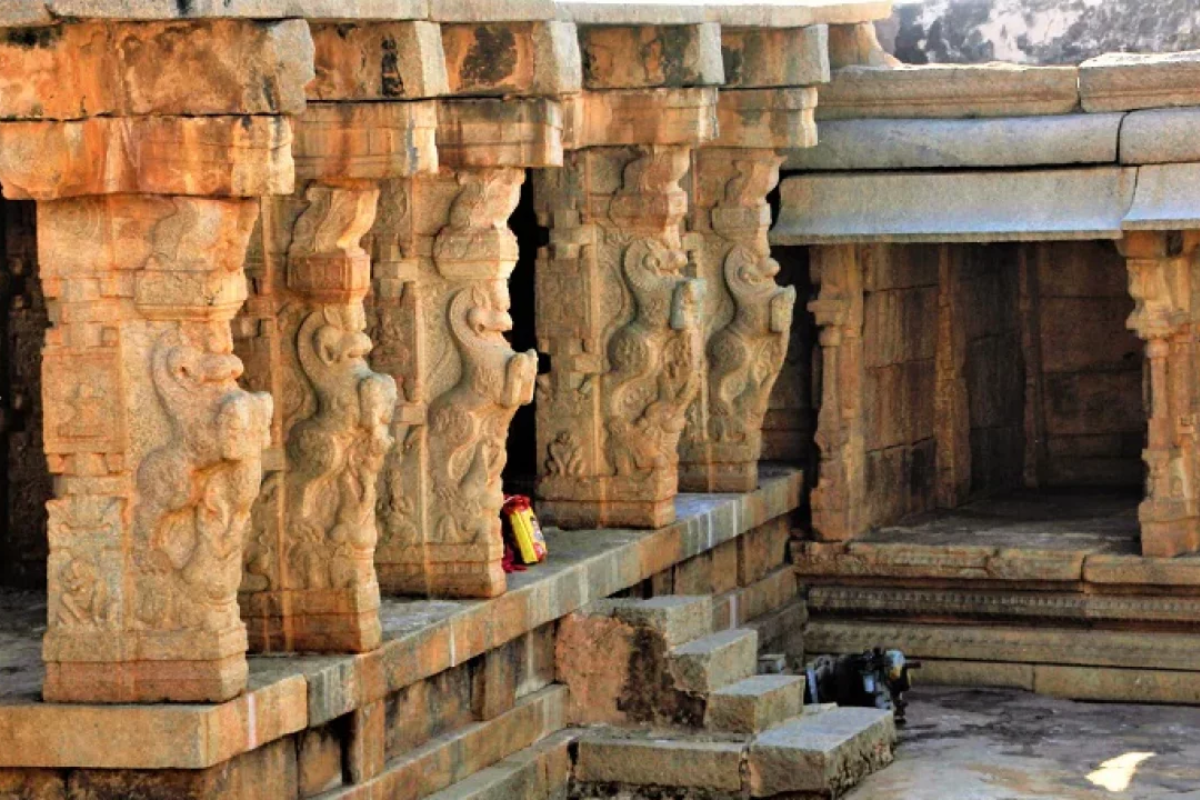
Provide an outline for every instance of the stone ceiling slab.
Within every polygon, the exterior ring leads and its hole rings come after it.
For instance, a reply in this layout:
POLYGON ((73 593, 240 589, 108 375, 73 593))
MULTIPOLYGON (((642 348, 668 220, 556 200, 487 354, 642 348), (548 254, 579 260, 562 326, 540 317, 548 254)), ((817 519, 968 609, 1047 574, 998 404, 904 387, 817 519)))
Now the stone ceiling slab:
POLYGON ((788 178, 781 184, 782 206, 780 218, 771 234, 771 242, 778 245, 865 242, 969 242, 1121 238, 1122 220, 1133 199, 1136 169, 1107 167, 1103 168, 997 172, 888 173, 811 175, 788 178))
MULTIPOLYGON (((831 120, 820 124, 818 146, 788 151, 784 169, 805 171, 990 167, 1016 167, 1054 165, 1115 163, 1123 115, 1115 113, 961 120, 947 119, 879 119, 831 120)), ((1195 149, 1200 152, 1200 142, 1195 142, 1195 149)))

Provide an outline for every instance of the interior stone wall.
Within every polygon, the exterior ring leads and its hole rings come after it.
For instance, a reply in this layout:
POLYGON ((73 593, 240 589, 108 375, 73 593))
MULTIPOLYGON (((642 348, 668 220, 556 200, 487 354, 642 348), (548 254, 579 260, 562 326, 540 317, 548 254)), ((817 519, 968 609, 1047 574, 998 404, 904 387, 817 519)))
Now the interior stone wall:
POLYGON ((936 246, 873 245, 858 248, 864 274, 864 384, 866 480, 870 522, 881 523, 933 507, 936 446, 934 435, 934 413, 940 249, 936 246))
POLYGON ((966 374, 970 424, 971 492, 1002 491, 1021 484, 1023 477, 1025 440, 1024 419, 1025 366, 1022 350, 1018 259, 1018 246, 1010 244, 972 245, 944 245, 959 274, 967 341, 966 374))
POLYGON ((1124 325, 1135 305, 1128 292, 1126 264, 1111 243, 1086 241, 1030 244, 1034 250, 1039 311, 1038 326, 1041 354, 1042 391, 1046 437, 1042 482, 1048 486, 1140 486, 1143 474, 1141 451, 1145 441, 1146 419, 1142 398, 1143 343, 1124 325))
POLYGON ((816 334, 812 316, 805 307, 813 292, 809 266, 808 247, 772 247, 772 255, 780 265, 780 271, 776 279, 779 284, 796 287, 797 297, 787 354, 783 368, 772 390, 769 407, 764 423, 762 459, 781 460, 802 464, 810 470, 810 479, 814 476, 816 454, 813 445, 816 405, 815 400, 814 375, 820 372, 815 368, 814 359, 819 359, 820 348, 815 346, 816 334))
POLYGON ((43 449, 40 355, 48 320, 38 275, 35 204, 30 201, 0 200, 0 230, 2 234, 3 270, 0 274, 0 326, 4 326, 0 344, 0 448, 5 457, 4 469, 0 471, 0 495, 5 503, 0 519, 0 584, 29 588, 43 587, 46 582, 46 502, 50 499, 52 487, 43 449))

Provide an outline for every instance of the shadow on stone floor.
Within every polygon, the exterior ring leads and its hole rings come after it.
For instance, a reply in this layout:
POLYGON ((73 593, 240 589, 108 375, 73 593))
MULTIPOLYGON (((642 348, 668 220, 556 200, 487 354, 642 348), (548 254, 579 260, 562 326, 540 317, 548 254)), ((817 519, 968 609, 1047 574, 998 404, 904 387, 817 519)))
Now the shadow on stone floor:
POLYGON ((902 731, 894 764, 864 781, 846 800, 997 800, 1133 798, 1151 800, 1200 800, 1200 708, 1071 702, 1018 691, 941 687, 919 687, 912 692, 908 727, 902 731))

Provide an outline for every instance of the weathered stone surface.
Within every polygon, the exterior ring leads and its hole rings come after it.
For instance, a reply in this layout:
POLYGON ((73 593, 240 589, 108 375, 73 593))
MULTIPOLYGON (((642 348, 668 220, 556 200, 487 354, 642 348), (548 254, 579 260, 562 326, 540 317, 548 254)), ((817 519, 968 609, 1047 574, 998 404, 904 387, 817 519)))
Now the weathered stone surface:
POLYGON ((717 133, 717 91, 710 87, 678 89, 621 90, 585 93, 564 109, 564 147, 575 149, 603 145, 625 145, 644 144, 671 145, 698 144, 712 139, 717 133))
POLYGON ((9 35, 0 44, 0 119, 70 120, 100 115, 166 115, 295 114, 304 109, 304 86, 313 78, 313 48, 308 26, 302 19, 277 22, 225 21, 131 24, 71 23, 9 35), (256 81, 245 80, 250 71, 259 77, 256 81))
POLYGON ((822 87, 817 120, 862 118, 956 118, 1033 116, 1071 113, 1079 106, 1078 69, 1065 67, 1031 68, 1005 64, 908 67, 889 68, 849 67, 832 71, 829 85, 822 87))
POLYGON ((297 740, 297 754, 298 784, 300 797, 307 798, 338 788, 343 784, 342 730, 340 725, 335 723, 302 731, 297 740))
POLYGON ((1038 664, 1032 666, 1033 674, 1032 691, 1040 694, 1083 701, 1135 703, 1164 703, 1194 705, 1200 701, 1200 673, 1143 669, 1114 669, 1038 664))
POLYGON ((1200 50, 1178 53, 1154 54, 1112 53, 1085 61, 1079 68, 1079 87, 1084 110, 1090 112, 1200 105, 1200 89, 1196 88, 1200 75, 1200 50))
POLYGON ((817 143, 817 129, 812 117, 817 101, 816 88, 800 89, 756 89, 721 91, 717 102, 718 134, 712 141, 713 146, 771 150, 785 148, 811 147, 817 143))
POLYGON ((554 0, 493 0, 487 3, 480 3, 475 0, 429 0, 430 19, 440 22, 455 23, 470 23, 479 22, 548 20, 554 18, 556 9, 554 0))
POLYGON ((1095 554, 1088 556, 1084 563, 1083 579, 1090 583, 1181 587, 1197 585, 1200 580, 1200 559, 1190 558, 1146 558, 1135 556, 1128 556, 1095 554))
POLYGON ((583 83, 586 88, 593 90, 653 88, 659 87, 720 86, 725 80, 721 50, 722 44, 720 26, 709 23, 700 25, 662 26, 586 26, 580 29, 579 42, 583 65, 583 83))
POLYGON ((557 95, 579 91, 582 87, 580 48, 575 29, 570 23, 547 21, 548 22, 443 25, 441 34, 449 79, 447 93, 462 96, 495 96, 531 94, 557 95))
POLYGON ((712 22, 731 27, 799 27, 817 24, 848 24, 886 18, 891 12, 891 0, 847 0, 831 2, 808 2, 794 3, 764 2, 728 3, 716 0, 694 3, 668 1, 627 3, 610 0, 557 0, 556 6, 559 16, 581 24, 602 25, 669 24, 677 25, 712 22))
POLYGON ((805 677, 789 675, 758 675, 729 685, 714 692, 709 696, 705 722, 706 727, 715 730, 742 733, 757 733, 800 714, 803 708, 805 677))
POLYGON ((1121 143, 1122 163, 1142 163, 1124 156, 1127 149, 1136 154, 1139 144, 1128 144, 1131 119, 1119 114, 1066 115, 961 120, 941 119, 880 119, 830 120, 819 125, 819 142, 813 147, 788 150, 785 170, 873 170, 986 167, 1013 167, 1068 164, 1108 164, 1117 160, 1118 137, 1121 143))
POLYGON ((817 175, 789 178, 781 183, 782 213, 770 236, 773 244, 802 244, 877 241, 996 241, 1089 238, 1119 238, 1123 220, 1133 199, 1137 173, 1129 167, 993 173, 965 172, 853 175, 817 175))
POLYGON ((126 193, 248 197, 291 193, 293 186, 292 129, 287 119, 274 117, 97 117, 79 121, 0 123, 0 177, 6 198, 46 200, 79 196, 126 193))
POLYGON ((439 107, 431 100, 407 103, 309 103, 305 112, 295 123, 296 136, 294 148, 296 175, 301 180, 379 180, 438 171, 438 155, 435 142, 439 107))
POLYGON ((1186 230, 1200 228, 1200 200, 1195 195, 1194 188, 1200 177, 1200 164, 1190 163, 1186 164, 1159 164, 1145 165, 1138 168, 1137 185, 1132 204, 1122 223, 1124 230, 1186 230))
POLYGON ((311 31, 314 45, 315 79, 306 87, 309 100, 347 102, 431 98, 448 93, 450 88, 440 26, 425 21, 378 24, 313 23, 311 31))
POLYGON ((745 746, 739 742, 714 742, 616 737, 595 734, 584 736, 579 742, 575 779, 584 782, 617 782, 635 785, 683 787, 736 791, 741 789, 740 767, 745 746))
POLYGON ((857 783, 868 774, 890 763, 896 734, 891 711, 847 707, 803 715, 794 722, 775 728, 758 736, 749 748, 749 784, 752 797, 767 797, 786 792, 811 792, 837 796, 857 783))
POLYGON ((712 600, 708 595, 696 596, 668 595, 640 601, 617 601, 613 609, 613 615, 626 624, 635 627, 645 627, 656 631, 668 646, 673 647, 711 634, 712 600))
POLYGON ((793 545, 793 559, 797 573, 803 577, 864 577, 868 576, 910 578, 1041 581, 1079 581, 1085 556, 1085 551, 1063 550, 1059 551, 1000 548, 982 545, 950 545, 930 546, 898 544, 798 542, 793 545))
POLYGON ((669 656, 669 668, 677 687, 683 690, 700 693, 713 691, 729 684, 749 677, 755 673, 757 662, 757 633, 751 630, 735 629, 709 635, 673 648, 669 656))
POLYGON ((429 0, 361 0, 349 7, 343 0, 191 0, 185 7, 175 0, 122 0, 116 3, 109 0, 43 0, 35 4, 18 0, 5 4, 0 11, 0 27, 15 27, 47 23, 64 18, 88 18, 122 20, 164 20, 230 18, 272 19, 301 17, 315 19, 421 19, 429 14, 429 0))
POLYGON ((724 89, 737 89, 809 86, 828 82, 830 74, 828 27, 822 24, 803 27, 771 29, 755 28, 721 28, 721 49, 724 65, 724 89))
POLYGON ((540 800, 557 797, 565 790, 572 776, 573 762, 569 749, 580 735, 579 731, 570 729, 551 735, 529 747, 429 797, 428 800, 540 800))
POLYGON ((829 27, 828 42, 828 58, 831 68, 836 69, 851 66, 884 67, 894 68, 901 65, 901 61, 886 51, 880 43, 876 25, 868 22, 833 25, 829 27))
MULTIPOLYGON (((1124 164, 1147 164, 1200 161, 1200 143, 1194 133, 1200 122, 1200 109, 1194 108, 1175 109, 1154 109, 1130 112, 1123 117, 1120 140, 1120 161, 1124 164)), ((1102 116, 1097 114, 1086 117, 1090 118, 1102 116)))
POLYGON ((437 148, 439 161, 448 168, 483 167, 557 167, 563 164, 563 120, 559 104, 547 99, 485 99, 475 100, 455 99, 440 102, 438 108, 437 148))

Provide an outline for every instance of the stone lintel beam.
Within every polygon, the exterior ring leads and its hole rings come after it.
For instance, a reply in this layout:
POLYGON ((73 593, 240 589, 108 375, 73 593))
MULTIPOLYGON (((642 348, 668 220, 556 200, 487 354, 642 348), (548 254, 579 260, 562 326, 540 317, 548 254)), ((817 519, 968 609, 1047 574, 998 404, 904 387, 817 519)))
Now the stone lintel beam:
POLYGON ((717 89, 713 87, 614 90, 583 93, 563 98, 564 112, 564 148, 579 149, 598 146, 651 145, 698 145, 717 136, 717 89))
POLYGON ((358 103, 310 103, 296 126, 295 162, 297 181, 382 180, 438 171, 438 153, 435 144, 437 121, 436 100, 408 102, 358 103))
POLYGON ((0 173, 5 197, 12 199, 46 199, 122 193, 212 196, 255 196, 291 193, 293 186, 292 130, 288 118, 267 116, 147 117, 99 117, 73 121, 36 121, 0 123, 0 173))
POLYGON ((627 26, 580 26, 579 31, 579 44, 583 65, 583 86, 589 90, 634 89, 671 87, 720 86, 725 82, 720 26, 711 22, 691 25, 660 25, 646 24, 627 26))
POLYGON ((722 90, 718 97, 718 135, 707 144, 716 147, 773 150, 791 148, 807 148, 817 144, 818 138, 814 115, 819 93, 815 88, 771 89, 722 90))
POLYGON ((1004 64, 980 65, 930 65, 889 68, 855 66, 834 70, 829 83, 820 89, 820 103, 816 113, 817 120, 860 118, 964 118, 1030 116, 1065 114, 1077 111, 1079 106, 1078 67, 1032 67, 1004 64))
POLYGON ((811 86, 827 83, 830 78, 830 38, 828 25, 812 25, 798 28, 751 28, 723 27, 720 34, 725 70, 723 89, 746 89, 811 86))
POLYGON ((449 89, 440 25, 427 21, 331 22, 312 22, 311 27, 315 53, 315 79, 306 87, 309 101, 348 102, 397 101, 436 97, 448 93, 449 89))
POLYGON ((71 120, 98 116, 177 115, 194 116, 298 113, 304 109, 304 87, 312 77, 313 49, 307 23, 299 19, 265 23, 237 20, 213 20, 201 22, 113 23, 96 22, 62 23, 0 40, 0 120, 71 120))
POLYGON ((1129 288, 1136 305, 1126 325, 1146 341, 1148 434, 1143 456, 1148 468, 1146 497, 1139 508, 1143 556, 1170 557, 1200 550, 1200 449, 1197 445, 1196 407, 1200 400, 1196 386, 1197 363, 1200 353, 1195 337, 1200 315, 1194 299, 1200 255, 1200 231, 1134 231, 1119 244, 1129 269, 1129 288))
POLYGON ((447 94, 455 96, 551 96, 578 92, 582 87, 580 48, 574 24, 547 19, 547 21, 441 24, 441 37, 448 80, 447 94))
POLYGON ((477 99, 448 98, 438 101, 437 147, 441 164, 450 169, 498 167, 557 167, 563 164, 563 116, 561 106, 553 100, 542 98, 477 99))

